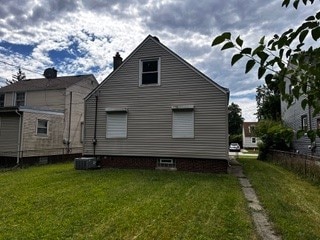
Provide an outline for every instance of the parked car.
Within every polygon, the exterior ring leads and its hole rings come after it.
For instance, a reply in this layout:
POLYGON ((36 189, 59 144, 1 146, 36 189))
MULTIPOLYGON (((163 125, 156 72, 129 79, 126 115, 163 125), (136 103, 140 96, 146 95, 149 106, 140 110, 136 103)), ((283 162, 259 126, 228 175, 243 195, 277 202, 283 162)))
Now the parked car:
POLYGON ((240 152, 240 145, 237 143, 231 143, 229 147, 229 151, 233 151, 240 152))

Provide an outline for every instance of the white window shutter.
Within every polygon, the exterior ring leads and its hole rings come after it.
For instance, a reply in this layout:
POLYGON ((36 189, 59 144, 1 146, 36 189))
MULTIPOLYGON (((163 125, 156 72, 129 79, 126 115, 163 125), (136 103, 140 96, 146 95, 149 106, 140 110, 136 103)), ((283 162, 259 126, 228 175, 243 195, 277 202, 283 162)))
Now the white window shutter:
POLYGON ((178 111, 174 110, 173 113, 173 121, 172 128, 173 126, 172 132, 173 138, 193 138, 194 136, 194 112, 193 110, 189 111, 178 111))
POLYGON ((107 113, 107 130, 106 137, 109 138, 126 138, 127 136, 127 112, 109 112, 111 113, 107 113))

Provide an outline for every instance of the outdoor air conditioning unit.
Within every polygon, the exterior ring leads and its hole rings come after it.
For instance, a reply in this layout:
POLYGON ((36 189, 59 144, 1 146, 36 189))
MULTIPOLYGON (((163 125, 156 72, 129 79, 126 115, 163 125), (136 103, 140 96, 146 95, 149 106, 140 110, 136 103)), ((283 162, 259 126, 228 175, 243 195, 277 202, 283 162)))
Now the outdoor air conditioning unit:
POLYGON ((94 157, 82 157, 80 158, 75 158, 74 165, 75 169, 78 170, 82 170, 95 169, 99 167, 97 163, 97 159, 94 157))

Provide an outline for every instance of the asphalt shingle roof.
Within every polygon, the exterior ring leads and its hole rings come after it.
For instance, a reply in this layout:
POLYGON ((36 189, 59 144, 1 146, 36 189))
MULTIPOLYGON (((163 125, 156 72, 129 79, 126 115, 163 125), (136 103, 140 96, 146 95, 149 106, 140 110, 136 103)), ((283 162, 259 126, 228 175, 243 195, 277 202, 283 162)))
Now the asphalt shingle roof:
POLYGON ((0 87, 0 92, 10 92, 27 91, 48 90, 61 89, 65 89, 74 84, 87 78, 90 78, 94 76, 91 74, 89 75, 67 76, 58 77, 50 79, 45 78, 33 79, 29 79, 22 81, 16 82, 10 85, 5 86, 1 88, 0 87))

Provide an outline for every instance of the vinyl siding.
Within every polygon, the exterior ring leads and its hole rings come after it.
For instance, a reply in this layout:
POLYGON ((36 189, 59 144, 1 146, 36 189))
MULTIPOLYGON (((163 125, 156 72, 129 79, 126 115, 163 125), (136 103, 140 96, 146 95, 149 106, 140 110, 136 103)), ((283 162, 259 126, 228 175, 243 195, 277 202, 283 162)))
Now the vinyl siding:
POLYGON ((14 93, 10 92, 6 92, 8 93, 5 93, 5 98, 4 107, 13 106, 14 104, 14 93))
POLYGON ((62 115, 58 115, 39 113, 35 113, 23 112, 23 123, 22 146, 22 151, 24 151, 23 157, 32 156, 36 156, 58 154, 62 154, 62 148, 64 148, 63 141, 63 128, 60 126, 63 126, 64 116, 62 115), (43 135, 37 135, 37 120, 39 119, 48 120, 48 132, 47 136, 43 135))
MULTIPOLYGON (((287 102, 281 102, 281 110, 282 118, 285 124, 290 127, 296 132, 302 128, 301 120, 301 116, 306 115, 307 115, 308 119, 307 118, 308 124, 308 129, 310 129, 309 122, 309 117, 311 117, 311 127, 313 130, 317 128, 317 118, 320 118, 320 115, 315 116, 317 117, 312 117, 312 109, 310 110, 310 114, 307 106, 305 110, 301 106, 301 102, 303 98, 301 98, 297 100, 288 108, 287 102)), ((293 148, 303 154, 311 154, 311 152, 308 148, 308 147, 311 143, 309 138, 306 136, 304 136, 298 139, 295 138, 293 142, 293 148)), ((315 152, 315 156, 316 155, 320 156, 320 151, 319 147, 317 147, 315 152)), ((317 136, 316 141, 316 145, 320 147, 320 140, 317 136)), ((289 83, 287 79, 286 89, 287 87, 286 91, 288 92, 289 83)))
POLYGON ((81 124, 84 120, 84 99, 98 84, 96 80, 92 77, 88 76, 89 77, 73 85, 66 90, 65 95, 64 109, 65 113, 64 137, 64 138, 68 140, 69 125, 69 121, 70 99, 70 93, 72 92, 71 126, 70 137, 71 142, 70 147, 77 148, 82 147, 81 136, 81 124))
MULTIPOLYGON (((139 49, 99 88, 96 155, 105 155, 146 156, 208 158, 227 159, 227 148, 227 110, 228 96, 193 70, 185 65, 174 56, 149 39, 143 46, 139 49), (194 105, 194 138, 190 139, 172 138, 172 106, 194 105), (128 134, 126 139, 106 139, 106 108, 128 108, 128 134), (147 86, 139 87, 139 63, 140 59, 161 57, 161 86, 147 86)), ((86 100, 85 141, 85 154, 93 154, 93 148, 92 141, 94 132, 95 96, 93 95, 86 100)))
POLYGON ((45 109, 51 109, 63 111, 64 109, 65 89, 60 89, 62 90, 52 90, 32 91, 28 91, 26 94, 26 106, 30 106, 45 109))
POLYGON ((19 122, 19 116, 15 113, 8 113, 6 114, 1 114, 0 117, 1 124, 0 129, 0 156, 16 156, 16 153, 18 149, 18 142, 19 122))

